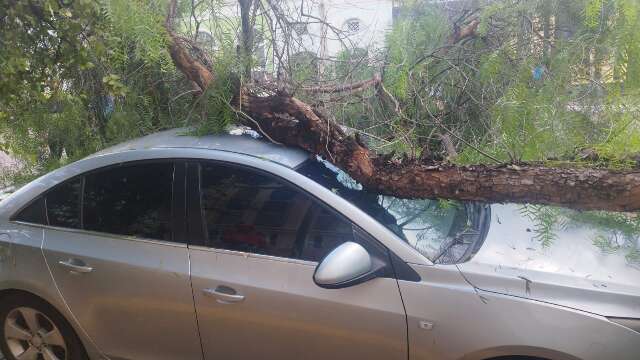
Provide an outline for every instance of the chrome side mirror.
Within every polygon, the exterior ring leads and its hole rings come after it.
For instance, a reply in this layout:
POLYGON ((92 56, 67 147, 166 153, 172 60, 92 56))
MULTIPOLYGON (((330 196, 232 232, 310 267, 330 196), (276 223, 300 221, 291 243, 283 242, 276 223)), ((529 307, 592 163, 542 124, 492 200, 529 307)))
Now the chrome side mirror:
POLYGON ((316 268, 313 278, 315 283, 320 287, 332 289, 348 287, 368 280, 374 278, 377 269, 371 256, 363 246, 354 242, 345 242, 336 248, 325 257, 316 268))

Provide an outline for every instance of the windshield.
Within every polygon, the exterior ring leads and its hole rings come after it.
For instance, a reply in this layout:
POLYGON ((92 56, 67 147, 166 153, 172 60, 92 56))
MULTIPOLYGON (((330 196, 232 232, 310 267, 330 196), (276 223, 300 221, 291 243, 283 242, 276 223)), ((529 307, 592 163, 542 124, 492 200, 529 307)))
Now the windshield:
POLYGON ((363 187, 345 173, 331 164, 319 158, 309 160, 300 166, 297 171, 315 181, 356 206, 379 222, 409 244, 434 263, 451 264, 467 261, 478 251, 486 236, 490 215, 490 206, 480 203, 425 199, 402 199, 364 190, 363 187))

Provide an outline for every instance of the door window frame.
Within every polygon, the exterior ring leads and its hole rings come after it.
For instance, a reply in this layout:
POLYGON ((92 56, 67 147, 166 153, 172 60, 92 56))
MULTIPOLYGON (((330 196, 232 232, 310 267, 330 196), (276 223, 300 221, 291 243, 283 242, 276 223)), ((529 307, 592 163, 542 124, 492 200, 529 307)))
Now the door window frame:
MULTIPOLYGON (((382 242, 363 228, 356 224, 348 217, 317 196, 282 176, 266 169, 251 165, 247 165, 237 161, 211 158, 211 155, 199 157, 187 156, 173 157, 158 157, 118 162, 90 169, 86 171, 63 180, 34 197, 15 210, 9 218, 11 222, 34 227, 80 233, 85 233, 90 235, 179 247, 193 247, 202 250, 212 251, 273 260, 283 262, 295 263, 316 266, 319 262, 298 259, 242 252, 233 250, 217 249, 203 246, 202 242, 194 241, 192 234, 194 213, 193 208, 193 189, 197 190, 196 197, 201 201, 200 176, 200 163, 204 162, 215 163, 242 168, 268 176, 286 184, 308 196, 320 206, 338 216, 351 224, 355 236, 356 231, 363 236, 361 240, 375 248, 383 249, 390 259, 389 266, 394 268, 396 274, 395 278, 412 281, 419 281, 420 277, 411 269, 407 263, 382 242), (150 239, 78 229, 56 227, 45 224, 31 223, 15 219, 23 210, 42 197, 46 198, 46 194, 54 190, 62 184, 98 171, 135 164, 153 163, 170 162, 174 164, 174 178, 172 184, 172 191, 174 195, 172 199, 172 241, 150 239), (194 186, 193 170, 189 168, 197 164, 197 181, 194 186), (181 212, 184 208, 183 216, 176 216, 177 211, 181 212), (182 237, 182 241, 175 241, 178 236, 182 237)), ((200 204, 197 204, 196 213, 202 211, 200 204)))
POLYGON ((188 161, 187 168, 187 217, 188 239, 189 245, 202 249, 231 254, 289 262, 301 263, 314 266, 323 260, 315 261, 295 258, 261 254, 221 248, 216 248, 205 245, 206 233, 202 191, 202 164, 205 163, 226 166, 251 172, 261 175, 290 187, 293 190, 307 197, 321 210, 325 210, 350 225, 353 236, 353 241, 360 241, 365 243, 368 250, 386 254, 389 259, 389 266, 391 266, 391 261, 394 256, 392 251, 344 215, 300 186, 278 175, 262 169, 234 162, 212 159, 193 159, 188 161))
POLYGON ((186 192, 185 185, 186 175, 184 168, 188 160, 181 158, 156 158, 152 159, 135 160, 117 163, 92 169, 80 174, 75 175, 54 185, 28 201, 10 216, 9 221, 24 225, 78 233, 84 233, 89 235, 127 240, 171 245, 184 247, 188 245, 188 240, 186 228, 186 192), (84 205, 85 177, 98 172, 108 171, 112 169, 124 167, 160 163, 168 163, 173 165, 173 177, 171 183, 171 213, 170 218, 171 240, 164 240, 111 233, 84 229, 84 205), (46 199, 48 194, 69 183, 81 179, 81 190, 79 195, 80 217, 81 228, 72 228, 50 225, 46 199), (21 212, 39 200, 43 197, 46 224, 33 223, 17 219, 21 212), (183 241, 177 241, 180 237, 183 241), (176 213, 181 212, 182 216, 176 213))

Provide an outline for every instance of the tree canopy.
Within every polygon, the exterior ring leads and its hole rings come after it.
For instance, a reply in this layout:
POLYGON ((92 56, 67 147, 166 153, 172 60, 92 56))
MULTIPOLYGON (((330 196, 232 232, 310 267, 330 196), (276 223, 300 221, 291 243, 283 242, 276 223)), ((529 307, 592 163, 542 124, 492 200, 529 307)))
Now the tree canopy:
POLYGON ((399 197, 440 197, 471 200, 535 202, 589 209, 637 210, 640 206, 640 126, 640 2, 636 0, 496 0, 455 2, 455 6, 431 1, 400 1, 383 45, 366 47, 351 40, 348 30, 313 14, 311 1, 239 0, 237 7, 217 0, 184 1, 60 0, 10 0, 0 11, 0 146, 26 163, 22 174, 33 176, 89 154, 111 144, 166 128, 189 126, 198 134, 219 132, 232 123, 253 127, 271 141, 300 146, 335 163, 364 185, 399 197), (301 41, 308 26, 320 26, 325 35, 340 40, 342 51, 335 56, 325 56, 301 41))

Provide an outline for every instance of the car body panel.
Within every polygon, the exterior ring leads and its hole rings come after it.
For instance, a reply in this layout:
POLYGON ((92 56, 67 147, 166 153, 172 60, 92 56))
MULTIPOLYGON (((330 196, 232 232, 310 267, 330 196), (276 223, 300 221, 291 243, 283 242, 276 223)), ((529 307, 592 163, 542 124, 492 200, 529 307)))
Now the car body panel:
POLYGON ((640 266, 628 260, 623 252, 604 252, 594 244, 594 238, 606 232, 585 226, 571 227, 556 230, 555 237, 547 246, 536 239, 535 224, 532 220, 520 214, 521 207, 513 204, 492 205, 492 221, 486 238, 483 245, 478 252, 469 262, 458 265, 466 278, 475 286, 481 289, 538 300, 587 311, 605 316, 636 318, 640 318, 640 266))
POLYGON ((162 330, 172 325, 182 333, 176 337, 184 344, 171 344, 169 351, 153 358, 176 358, 175 352, 185 351, 177 358, 196 358, 203 355, 198 341, 194 341, 196 305, 204 353, 229 358, 235 349, 250 357, 307 358, 313 353, 332 358, 395 358, 426 359, 479 360, 502 355, 530 355, 556 360, 637 359, 640 352, 640 334, 608 320, 603 316, 638 317, 638 270, 623 262, 619 254, 601 254, 588 247, 590 232, 580 228, 559 233, 558 238, 567 238, 542 249, 531 234, 531 225, 507 215, 515 209, 493 204, 492 220, 486 242, 469 262, 457 265, 436 265, 377 221, 335 193, 294 170, 310 157, 307 153, 243 136, 230 135, 202 137, 181 136, 186 130, 180 128, 118 145, 49 173, 16 191, 0 203, 0 289, 21 289, 41 297, 57 308, 76 330, 92 359, 105 358, 94 343, 117 351, 107 351, 113 360, 146 358, 139 350, 122 348, 116 324, 140 320, 140 311, 153 311, 160 317, 136 330, 153 335, 139 340, 143 347, 174 340, 162 330), (149 159, 206 159, 240 164, 274 174, 300 188, 337 211, 374 238, 420 275, 421 280, 410 281, 380 278, 340 290, 322 289, 311 282, 315 263, 79 231, 71 231, 10 221, 10 217, 55 185, 96 168, 149 159), (222 284, 235 287, 248 297, 243 304, 221 304, 205 296, 200 291, 222 284), (81 256, 97 269, 95 274, 62 274, 55 264, 71 256, 81 256), (119 289, 115 286, 129 275, 142 283, 138 289, 130 283, 119 289), (167 297, 163 292, 176 288, 177 292, 167 297), (89 284, 90 275, 101 278, 89 284), (85 299, 81 294, 94 289, 85 299), (89 318, 87 330, 81 325, 89 318), (96 321, 109 324, 97 327, 96 321), (106 266, 112 269, 100 275, 106 266))
POLYGON ((114 153, 136 150, 171 148, 185 148, 205 150, 214 150, 232 152, 262 158, 285 166, 293 169, 311 156, 302 150, 265 141, 258 141, 254 138, 257 134, 251 131, 247 133, 240 129, 231 130, 229 134, 224 134, 197 136, 187 136, 194 131, 186 128, 162 131, 155 133, 110 147, 90 156, 90 158, 114 153))
POLYGON ((152 148, 141 150, 133 150, 111 153, 81 160, 61 168, 37 179, 21 188, 4 200, 0 209, 0 219, 9 217, 18 211, 30 201, 51 187, 73 177, 91 170, 120 163, 153 159, 205 159, 225 161, 263 170, 278 176, 296 185, 339 212, 351 221, 363 228, 397 255, 408 262, 419 264, 430 264, 432 263, 412 247, 400 239, 387 228, 353 205, 312 180, 296 172, 290 168, 262 157, 250 156, 234 152, 188 148, 152 148))
POLYGON ((42 245, 44 237, 44 228, 41 227, 9 222, 0 218, 0 293, 8 291, 19 291, 32 294, 47 301, 67 319, 78 335, 90 357, 97 359, 102 357, 101 353, 79 324, 75 321, 73 316, 60 294, 49 270, 42 252, 42 245))
POLYGON ((250 255, 241 252, 211 249, 197 246, 190 246, 193 288, 205 359, 249 359, 258 358, 281 359, 407 359, 407 347, 405 313, 395 279, 381 278, 348 288, 330 290, 317 287, 312 279, 316 263, 259 255, 250 255), (215 288, 222 285, 232 288, 245 297, 243 301, 235 303, 226 303, 206 294, 203 290, 215 288))
POLYGON ((523 355, 545 357, 556 360, 594 360, 611 359, 628 360, 637 359, 640 352, 640 334, 613 323, 600 316, 542 302, 475 289, 466 282, 454 265, 417 266, 412 264, 413 269, 418 272, 423 280, 419 282, 399 281, 408 319, 410 352, 412 360, 458 360, 480 360, 503 355, 523 355))
POLYGON ((164 242, 128 238, 76 230, 46 228, 45 232, 44 253, 60 292, 77 320, 102 351, 109 357, 125 359, 202 359, 189 276, 189 259, 186 245, 164 242), (76 273, 58 263, 76 258, 94 269, 88 273, 76 273))

